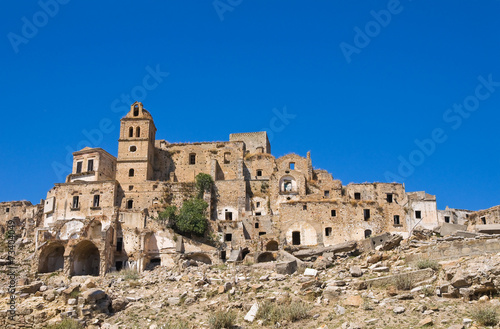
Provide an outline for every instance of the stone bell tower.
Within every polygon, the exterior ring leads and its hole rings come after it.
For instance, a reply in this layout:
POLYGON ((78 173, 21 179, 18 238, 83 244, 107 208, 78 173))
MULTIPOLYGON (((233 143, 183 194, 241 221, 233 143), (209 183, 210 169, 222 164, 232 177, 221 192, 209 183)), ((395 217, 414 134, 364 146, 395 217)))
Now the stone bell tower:
POLYGON ((120 136, 119 140, 117 164, 117 180, 122 184, 142 182, 153 179, 154 147, 156 130, 151 114, 147 110, 143 108, 143 104, 139 102, 135 102, 126 116, 121 119, 120 136))

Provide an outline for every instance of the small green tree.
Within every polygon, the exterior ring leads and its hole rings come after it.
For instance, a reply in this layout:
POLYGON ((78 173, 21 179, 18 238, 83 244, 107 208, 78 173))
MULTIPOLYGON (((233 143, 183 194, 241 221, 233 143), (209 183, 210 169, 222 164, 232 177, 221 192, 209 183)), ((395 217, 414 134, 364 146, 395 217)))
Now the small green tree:
POLYGON ((169 227, 173 227, 176 221, 177 206, 171 205, 166 207, 166 209, 158 214, 158 218, 161 222, 169 227))
POLYGON ((184 202, 180 210, 179 215, 175 217, 175 226, 178 231, 182 233, 192 233, 199 236, 203 236, 208 227, 207 221, 205 217, 205 212, 208 207, 207 203, 201 199, 194 198, 184 202))
POLYGON ((214 182, 211 176, 207 174, 203 173, 199 173, 195 178, 196 182, 197 193, 197 197, 198 199, 202 199, 205 192, 210 192, 214 183, 214 182))

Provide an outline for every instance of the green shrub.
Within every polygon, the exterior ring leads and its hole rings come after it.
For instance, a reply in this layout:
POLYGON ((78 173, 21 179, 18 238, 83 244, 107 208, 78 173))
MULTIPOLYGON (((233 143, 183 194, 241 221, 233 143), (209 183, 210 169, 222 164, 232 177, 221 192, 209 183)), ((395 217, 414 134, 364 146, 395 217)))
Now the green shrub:
POLYGON ((119 272, 122 279, 126 281, 131 280, 138 280, 139 278, 139 274, 136 270, 128 269, 124 269, 126 270, 122 270, 119 272))
POLYGON ((256 318, 263 320, 265 325, 273 325, 284 320, 286 320, 290 322, 294 322, 303 319, 310 317, 309 312, 311 308, 309 305, 302 301, 291 302, 289 301, 282 304, 278 304, 270 301, 266 301, 261 304, 257 313, 256 318))
POLYGON ((82 329, 84 328, 77 320, 68 318, 61 321, 62 322, 52 325, 46 326, 45 329, 82 329))
POLYGON ((497 307, 487 304, 482 303, 474 307, 471 311, 471 317, 476 320, 480 324, 486 326, 494 326, 498 324, 499 320, 499 316, 497 307))
POLYGON ((202 199, 205 192, 211 192, 214 182, 211 176, 207 174, 203 173, 199 173, 195 178, 196 182, 197 193, 197 197, 198 199, 202 199))
POLYGON ((431 259, 427 259, 427 258, 425 259, 421 259, 416 262, 416 265, 418 269, 423 269, 430 268, 436 271, 439 269, 439 263, 436 261, 431 259))
POLYGON ((233 311, 227 311, 229 312, 221 311, 216 311, 216 312, 209 316, 208 322, 209 322, 210 329, 216 329, 231 328, 235 323, 236 317, 236 313, 233 311))
POLYGON ((208 227, 207 221, 205 217, 205 212, 209 205, 204 201, 200 199, 194 198, 195 199, 186 200, 181 207, 179 215, 176 218, 175 225, 176 229, 183 233, 192 233, 199 236, 203 236, 208 227))
POLYGON ((411 275, 407 274, 402 274, 395 276, 393 280, 393 283, 398 290, 410 290, 414 288, 414 281, 411 275))

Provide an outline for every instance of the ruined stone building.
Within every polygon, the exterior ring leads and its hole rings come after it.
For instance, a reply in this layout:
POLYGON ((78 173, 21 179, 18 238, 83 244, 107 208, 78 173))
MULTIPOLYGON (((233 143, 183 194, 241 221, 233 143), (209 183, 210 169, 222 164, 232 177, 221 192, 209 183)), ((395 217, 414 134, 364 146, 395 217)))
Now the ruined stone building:
POLYGON ((361 240, 387 232, 408 236, 416 225, 431 229, 441 223, 464 224, 472 212, 456 209, 437 210, 435 196, 422 192, 406 192, 404 185, 396 183, 368 183, 344 185, 328 171, 314 169, 310 152, 305 156, 290 154, 277 158, 271 154, 271 147, 266 132, 241 133, 231 134, 226 142, 172 143, 156 137, 157 130, 152 115, 137 101, 121 121, 117 158, 101 148, 85 148, 73 154, 73 169, 64 182, 58 183, 48 192, 42 206, 0 204, 0 214, 12 214, 20 209, 17 217, 21 220, 23 213, 40 211, 39 223, 34 223, 36 244, 35 271, 43 273, 61 269, 70 275, 101 275, 109 271, 129 267, 143 270, 155 265, 172 266, 180 255, 209 263, 240 260, 249 253, 259 255, 260 260, 273 260, 273 251, 286 247, 327 246, 350 240, 361 240), (209 206, 207 217, 211 230, 220 241, 220 247, 215 248, 204 243, 176 235, 173 231, 162 226, 154 219, 165 206, 165 200, 180 207, 186 195, 193 191, 195 176, 200 173, 210 174, 214 181, 213 192, 203 195, 209 206))

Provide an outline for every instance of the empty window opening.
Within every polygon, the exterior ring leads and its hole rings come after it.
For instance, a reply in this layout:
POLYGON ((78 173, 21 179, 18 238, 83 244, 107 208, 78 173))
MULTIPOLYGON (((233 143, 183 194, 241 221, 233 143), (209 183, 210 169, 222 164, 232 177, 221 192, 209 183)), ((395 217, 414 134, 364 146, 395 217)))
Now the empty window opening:
POLYGON ((134 177, 135 172, 134 169, 129 169, 129 177, 134 177))
POLYGON ((359 192, 355 192, 357 193, 354 193, 354 199, 356 200, 360 200, 361 198, 361 194, 359 192))
POLYGON ((336 210, 332 209, 334 210, 331 210, 331 217, 336 217, 336 210))
POLYGON ((305 210, 307 210, 307 205, 303 205, 302 209, 305 210))
POLYGON ((81 173, 82 171, 82 163, 80 160, 78 163, 77 161, 76 173, 81 173))
POLYGON ((400 216, 398 215, 394 215, 393 221, 394 219, 394 225, 400 225, 400 216))
POLYGON ((134 107, 133 117, 134 115, 135 117, 139 115, 139 107, 140 106, 136 105, 134 107))
POLYGON ((116 251, 121 252, 123 248, 123 239, 124 238, 120 237, 118 239, 117 237, 116 251))
POLYGON ((363 210, 364 218, 365 221, 369 219, 370 217, 370 209, 365 209, 363 210))
POLYGON ((259 232, 259 236, 266 235, 266 232, 259 232))
POLYGON ((325 230, 325 236, 331 236, 332 234, 332 227, 326 227, 325 230))
POLYGON ((100 195, 94 195, 93 202, 93 207, 99 207, 100 201, 100 195))
POLYGON ((161 266, 161 259, 159 258, 154 258, 152 259, 151 259, 147 267, 150 271, 151 270, 158 266, 161 266))
POLYGON ((255 228, 259 228, 259 223, 257 223, 259 222, 255 223, 254 227, 255 225, 255 228))
POLYGON ((262 170, 260 169, 259 168, 256 172, 256 176, 261 177, 262 175, 262 170))
POLYGON ((388 203, 392 203, 393 201, 393 195, 392 193, 388 193, 387 196, 387 201, 388 203))
POLYGON ((261 216, 261 212, 257 212, 256 211, 255 216, 261 216))
POLYGON ((229 164, 230 162, 230 157, 231 153, 229 152, 225 152, 224 155, 224 164, 229 164))
POLYGON ((260 208, 261 204, 260 202, 256 202, 256 208, 260 208))
POLYGON ((10 208, 6 208, 6 213, 9 213, 10 212, 10 208))
POLYGON ((133 200, 128 200, 127 203, 127 209, 132 209, 133 207, 133 200))
POLYGON ((189 164, 192 165, 196 164, 196 154, 193 153, 189 155, 189 164))
POLYGON ((129 185, 128 189, 130 190, 128 191, 132 191, 134 187, 133 185, 129 185))
POLYGON ((469 218, 469 214, 466 214, 466 218, 469 218))
POLYGON ((137 127, 136 130, 136 137, 140 137, 140 127, 137 127))
POLYGON ((75 196, 73 197, 72 208, 74 209, 78 209, 79 207, 79 196, 75 196))
POLYGON ((221 251, 220 254, 220 258, 221 260, 225 260, 226 258, 226 251, 224 250, 225 251, 221 251))
POLYGON ((129 137, 133 137, 133 129, 134 131, 133 127, 130 127, 129 130, 129 137))
POLYGON ((229 234, 225 234, 225 241, 227 242, 231 242, 232 240, 232 234, 228 233, 229 234))
POLYGON ((286 180, 285 182, 284 180, 284 191, 287 192, 291 192, 292 190, 292 182, 290 180, 286 180))
POLYGON ((481 221, 484 226, 486 223, 486 218, 485 217, 481 217, 481 221))
POLYGON ((94 170, 94 161, 95 160, 92 159, 88 160, 87 171, 91 172, 92 171, 94 170))
POLYGON ((423 218, 421 216, 421 211, 417 210, 416 212, 415 210, 415 218, 419 219, 423 218))
POLYGON ((131 147, 130 145, 129 151, 132 152, 136 152, 137 148, 136 146, 132 145, 131 147))
POLYGON ((289 169, 294 170, 295 170, 295 163, 294 162, 290 162, 289 165, 289 169))
POLYGON ((444 219, 445 223, 450 223, 450 216, 445 216, 444 219))
POLYGON ((233 219, 232 212, 226 211, 225 214, 225 220, 231 220, 233 219))
POLYGON ((123 267, 123 261, 116 261, 115 264, 116 271, 120 271, 123 267))
POLYGON ((298 231, 293 231, 292 234, 292 245, 300 245, 301 243, 301 239, 300 232, 298 231))
POLYGON ((364 237, 367 238, 371 237, 372 233, 372 231, 370 230, 365 230, 364 233, 364 237))
POLYGON ((327 198, 330 196, 330 191, 326 190, 325 192, 324 190, 324 197, 327 198))

